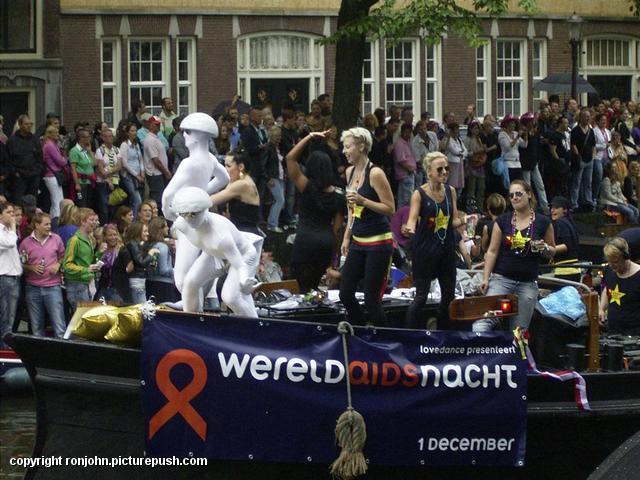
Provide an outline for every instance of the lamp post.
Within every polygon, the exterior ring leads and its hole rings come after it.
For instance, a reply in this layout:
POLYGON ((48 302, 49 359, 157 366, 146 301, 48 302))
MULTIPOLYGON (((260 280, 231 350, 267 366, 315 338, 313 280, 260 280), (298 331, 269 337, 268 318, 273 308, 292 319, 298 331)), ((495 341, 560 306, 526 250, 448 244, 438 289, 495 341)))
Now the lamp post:
POLYGON ((571 46, 572 73, 571 90, 571 99, 577 100, 576 96, 577 94, 578 59, 578 55, 581 38, 581 30, 583 19, 574 12, 572 16, 567 20, 569 24, 569 42, 571 46))

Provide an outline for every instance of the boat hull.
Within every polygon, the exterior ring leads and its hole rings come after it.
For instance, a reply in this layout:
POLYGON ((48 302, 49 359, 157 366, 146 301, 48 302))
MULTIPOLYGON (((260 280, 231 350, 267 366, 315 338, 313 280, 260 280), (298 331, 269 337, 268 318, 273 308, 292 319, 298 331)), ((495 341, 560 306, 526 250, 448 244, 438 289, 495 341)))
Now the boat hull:
MULTIPOLYGON (((90 342, 74 342, 15 334, 7 339, 22 359, 33 381, 37 404, 37 431, 33 457, 45 456, 80 457, 142 457, 144 453, 144 423, 141 406, 140 384, 140 350, 90 342)), ((640 372, 585 373, 592 412, 579 412, 575 406, 572 386, 535 376, 529 377, 528 396, 528 420, 526 465, 521 468, 451 468, 370 466, 369 479, 492 479, 585 478, 612 452, 629 437, 640 429, 640 372)), ((326 465, 279 464, 219 461, 210 460, 207 467, 118 468, 92 467, 82 469, 82 476, 95 474, 99 478, 129 478, 152 479, 160 478, 257 479, 329 479, 326 465)), ((29 469, 26 478, 49 479, 68 478, 78 467, 29 469)))

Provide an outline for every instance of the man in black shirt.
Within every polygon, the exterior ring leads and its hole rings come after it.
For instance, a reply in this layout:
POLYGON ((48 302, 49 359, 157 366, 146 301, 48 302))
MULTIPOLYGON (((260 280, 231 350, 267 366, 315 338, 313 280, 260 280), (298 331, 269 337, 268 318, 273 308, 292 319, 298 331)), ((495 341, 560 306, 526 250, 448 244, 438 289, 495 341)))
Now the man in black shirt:
POLYGON ((585 109, 580 112, 579 123, 571 131, 572 175, 570 198, 572 208, 577 209, 579 205, 584 206, 587 211, 593 211, 595 207, 593 200, 592 190, 593 160, 595 156, 595 136, 589 124, 590 120, 590 113, 585 109))
POLYGON ((12 173, 11 184, 11 199, 13 203, 18 204, 24 195, 30 194, 37 198, 38 193, 38 189, 44 169, 42 154, 42 148, 39 140, 32 132, 33 124, 29 116, 23 114, 18 117, 18 123, 19 129, 7 140, 7 150, 9 161, 9 168, 12 173))
POLYGON ((479 136, 482 143, 487 148, 487 160, 485 164, 486 190, 487 197, 493 193, 498 193, 504 195, 506 192, 503 185, 501 177, 494 174, 491 168, 492 161, 500 155, 500 151, 498 143, 498 135, 494 128, 495 126, 494 122, 486 117, 482 124, 479 136))

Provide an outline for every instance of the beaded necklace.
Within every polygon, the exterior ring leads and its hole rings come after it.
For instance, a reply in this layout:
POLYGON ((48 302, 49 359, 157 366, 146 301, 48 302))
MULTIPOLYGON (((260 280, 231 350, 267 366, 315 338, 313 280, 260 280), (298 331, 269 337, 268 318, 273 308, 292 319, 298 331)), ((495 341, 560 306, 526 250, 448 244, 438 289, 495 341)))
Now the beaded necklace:
POLYGON ((532 209, 529 223, 523 235, 521 232, 522 238, 527 238, 530 240, 522 247, 515 247, 514 242, 515 238, 518 231, 516 225, 516 221, 517 219, 515 211, 513 212, 511 222, 511 249, 515 255, 521 255, 529 253, 531 249, 531 233, 533 229, 535 221, 535 217, 532 209))
MULTIPOLYGON (((440 230, 437 230, 437 219, 439 214, 442 210, 439 207, 438 201, 434 198, 435 207, 436 213, 435 219, 436 223, 434 226, 435 234, 443 245, 447 236, 448 228, 444 228, 444 234, 442 235, 440 234, 440 230)), ((449 220, 450 211, 450 207, 448 197, 446 193, 446 185, 443 185, 444 194, 445 200, 446 211, 445 215, 449 220)), ((435 195, 435 192, 430 183, 428 183, 429 190, 435 195)))

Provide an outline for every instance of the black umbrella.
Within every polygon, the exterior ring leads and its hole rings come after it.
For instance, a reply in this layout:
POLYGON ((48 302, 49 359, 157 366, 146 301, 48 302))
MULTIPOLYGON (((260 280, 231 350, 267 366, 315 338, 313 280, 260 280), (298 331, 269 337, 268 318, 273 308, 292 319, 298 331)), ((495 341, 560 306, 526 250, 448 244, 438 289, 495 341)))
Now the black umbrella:
MULTIPOLYGON (((231 106, 232 100, 224 100, 219 103, 214 109, 211 116, 216 119, 225 113, 225 111, 231 106)), ((247 103, 241 100, 237 100, 235 106, 237 109, 239 114, 249 113, 251 106, 247 103)))
MULTIPOLYGON (((552 74, 536 83, 533 87, 533 91, 545 91, 551 93, 571 93, 572 81, 572 77, 571 73, 558 73, 556 74, 552 74)), ((586 80, 580 76, 577 76, 576 89, 576 93, 598 93, 596 89, 586 80)))

